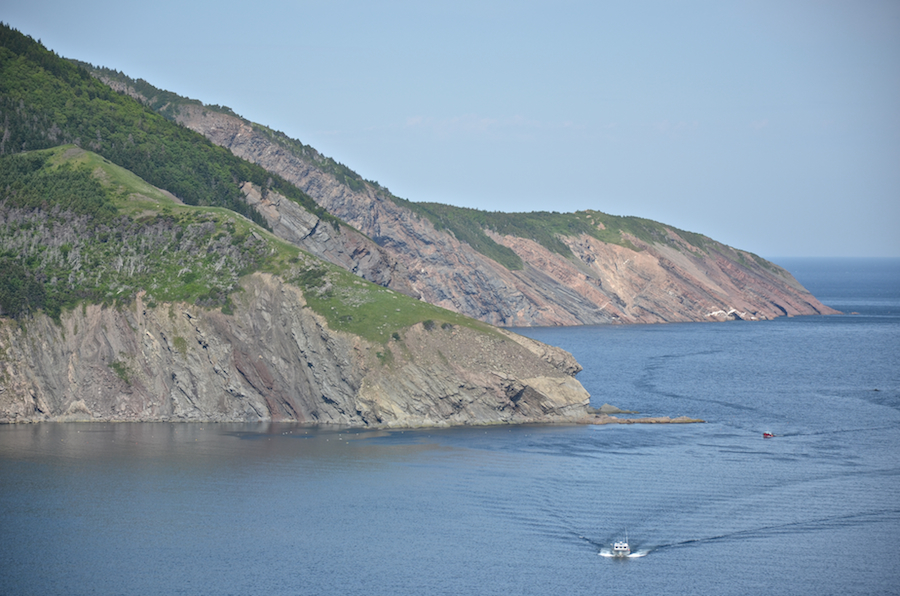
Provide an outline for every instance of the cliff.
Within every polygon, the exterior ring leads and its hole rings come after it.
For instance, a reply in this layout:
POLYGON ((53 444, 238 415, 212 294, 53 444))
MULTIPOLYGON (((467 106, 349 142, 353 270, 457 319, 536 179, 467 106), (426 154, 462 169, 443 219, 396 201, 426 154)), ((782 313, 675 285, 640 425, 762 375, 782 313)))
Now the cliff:
POLYGON ((499 330, 485 332, 457 325, 413 324, 385 345, 330 328, 326 320, 309 308, 302 291, 271 275, 256 273, 242 280, 232 315, 183 303, 148 304, 142 295, 126 307, 114 308, 90 305, 64 313, 58 324, 42 314, 24 322, 0 318, 0 422, 30 422, 48 420, 195 421, 287 421, 358 426, 405 426, 504 423, 575 420, 586 415, 589 396, 573 376, 580 368, 569 353, 499 330))
POLYGON ((420 297, 410 285, 406 268, 387 251, 362 234, 346 225, 332 225, 295 202, 275 191, 264 192, 251 182, 244 182, 241 186, 246 202, 260 213, 276 235, 318 257, 342 267, 369 281, 414 297, 420 297))
MULTIPOLYGON (((230 210, 186 205, 98 155, 70 145, 0 158, 0 423, 52 420, 187 420, 242 421, 275 420, 360 426, 403 426, 573 421, 586 415, 589 395, 573 377, 581 368, 568 353, 490 326, 364 280, 277 237, 230 210)), ((343 258, 332 239, 348 229, 286 209, 298 219, 272 218, 273 227, 296 234, 296 243, 338 259, 343 258)), ((267 215, 271 205, 288 202, 276 192, 259 193, 250 182, 242 184, 249 201, 267 215)))
MULTIPOLYGON (((442 205, 414 203, 397 198, 378 184, 365 180, 345 166, 282 134, 241 118, 225 107, 204 105, 112 71, 83 64, 95 77, 244 158, 293 183, 331 214, 352 225, 385 250, 387 260, 370 267, 367 279, 389 279, 400 290, 400 275, 407 274, 405 293, 492 324, 511 326, 718 321, 733 319, 761 320, 782 316, 835 313, 804 289, 787 271, 754 255, 727 246, 706 237, 640 218, 610 216, 593 210, 575 213, 492 214, 442 205), (391 271, 380 276, 373 270, 383 266, 391 271)), ((268 220, 279 217, 280 207, 272 206, 268 220)))
MULTIPOLYGON (((705 238, 695 244, 694 236, 654 222, 639 221, 655 235, 650 239, 622 229, 617 242, 602 241, 590 233, 558 234, 555 239, 565 244, 569 254, 563 254, 522 235, 497 233, 488 228, 480 230, 497 245, 510 249, 524 265, 516 270, 483 254, 446 229, 437 229, 431 220, 375 184, 348 178, 311 148, 298 146, 234 115, 187 103, 174 110, 176 120, 243 158, 258 164, 294 183, 328 211, 369 236, 409 272, 408 282, 414 294, 429 302, 496 325, 513 326, 571 325, 609 323, 649 323, 745 319, 758 320, 784 316, 835 313, 804 289, 787 271, 758 257, 705 238)), ((600 232, 612 218, 596 212, 578 214, 594 222, 600 232)))
POLYGON ((204 105, 110 70, 64 61, 33 41, 5 26, 0 28, 0 119, 3 123, 0 153, 38 150, 70 143, 90 149, 192 205, 220 206, 236 211, 294 243, 369 280, 489 323, 511 326, 763 319, 772 317, 835 312, 817 301, 784 270, 754 255, 724 245, 706 237, 640 218, 610 216, 600 212, 503 214, 406 201, 311 148, 280 133, 242 119, 226 108, 204 105), (114 86, 115 91, 88 73, 114 86))

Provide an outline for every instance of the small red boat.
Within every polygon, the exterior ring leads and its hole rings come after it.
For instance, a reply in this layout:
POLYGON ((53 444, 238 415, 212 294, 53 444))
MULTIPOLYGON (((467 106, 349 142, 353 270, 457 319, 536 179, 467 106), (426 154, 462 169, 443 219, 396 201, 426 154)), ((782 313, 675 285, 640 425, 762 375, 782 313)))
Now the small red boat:
POLYGON ((763 438, 772 438, 776 436, 772 433, 766 432, 763 433, 763 438))

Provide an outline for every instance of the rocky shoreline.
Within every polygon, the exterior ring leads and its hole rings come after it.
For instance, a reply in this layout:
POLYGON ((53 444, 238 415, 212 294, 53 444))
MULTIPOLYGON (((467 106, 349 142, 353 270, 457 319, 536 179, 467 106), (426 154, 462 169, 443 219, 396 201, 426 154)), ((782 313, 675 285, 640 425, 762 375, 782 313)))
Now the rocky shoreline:
MULTIPOLYGON (((445 427, 449 425, 431 424, 412 426, 395 426, 375 423, 371 425, 361 426, 333 423, 298 423, 293 421, 251 420, 227 420, 212 418, 193 418, 189 419, 176 417, 147 420, 139 420, 128 418, 109 418, 103 419, 75 413, 49 418, 0 419, 0 425, 52 423, 111 423, 115 424, 154 423, 189 424, 193 423, 206 424, 262 423, 274 423, 297 424, 314 428, 328 427, 341 428, 400 429, 433 428, 445 427)), ((491 426, 527 424, 582 425, 634 424, 684 424, 705 423, 705 420, 681 416, 673 418, 668 416, 624 419, 602 414, 568 420, 564 419, 553 421, 491 422, 458 425, 454 426, 491 426)))
POLYGON ((635 418, 618 418, 613 414, 640 414, 636 411, 624 410, 605 402, 601 407, 590 410, 589 415, 579 420, 579 424, 599 425, 614 424, 676 424, 705 423, 705 420, 692 418, 685 416, 679 416, 674 418, 667 416, 662 416, 635 418))
POLYGON ((632 418, 619 418, 606 414, 597 414, 578 420, 579 424, 599 425, 614 424, 678 424, 705 423, 706 420, 690 418, 686 416, 681 416, 673 418, 668 416, 656 417, 632 418))
POLYGON ((397 428, 542 422, 572 422, 590 413, 588 393, 574 377, 581 368, 570 353, 501 329, 468 327, 457 324, 416 323, 383 344, 331 328, 326 320, 307 306, 303 292, 273 275, 255 273, 242 280, 242 291, 235 293, 234 315, 183 303, 146 304, 140 294, 133 304, 117 308, 89 305, 63 313, 58 323, 41 313, 24 323, 0 318, 0 422, 77 421, 148 421, 245 422, 264 421, 397 428))

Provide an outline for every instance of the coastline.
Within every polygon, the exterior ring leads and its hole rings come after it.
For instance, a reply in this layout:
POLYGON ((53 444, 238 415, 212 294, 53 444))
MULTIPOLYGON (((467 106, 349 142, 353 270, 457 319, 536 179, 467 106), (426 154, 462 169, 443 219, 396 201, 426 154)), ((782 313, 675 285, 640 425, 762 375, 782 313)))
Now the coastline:
POLYGON ((680 416, 673 418, 668 416, 635 418, 619 418, 606 414, 595 414, 579 420, 579 424, 599 425, 614 424, 680 424, 705 423, 706 420, 690 418, 686 416, 680 416))

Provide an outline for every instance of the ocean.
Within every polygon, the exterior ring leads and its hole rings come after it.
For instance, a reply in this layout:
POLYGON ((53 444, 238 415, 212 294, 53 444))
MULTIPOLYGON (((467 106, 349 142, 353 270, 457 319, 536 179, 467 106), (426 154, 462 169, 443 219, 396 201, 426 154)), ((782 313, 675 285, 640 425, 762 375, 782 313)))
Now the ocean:
POLYGON ((193 594, 341 595, 500 594, 900 594, 900 259, 776 259, 825 303, 846 314, 725 323, 518 329, 520 333, 570 350, 586 369, 577 377, 591 393, 593 406, 607 403, 648 416, 685 415, 706 420, 705 424, 665 425, 550 426, 540 425, 385 431, 311 428, 284 424, 44 424, 0 427, 0 595, 193 594), (626 536, 637 557, 616 560, 599 555, 626 536))

